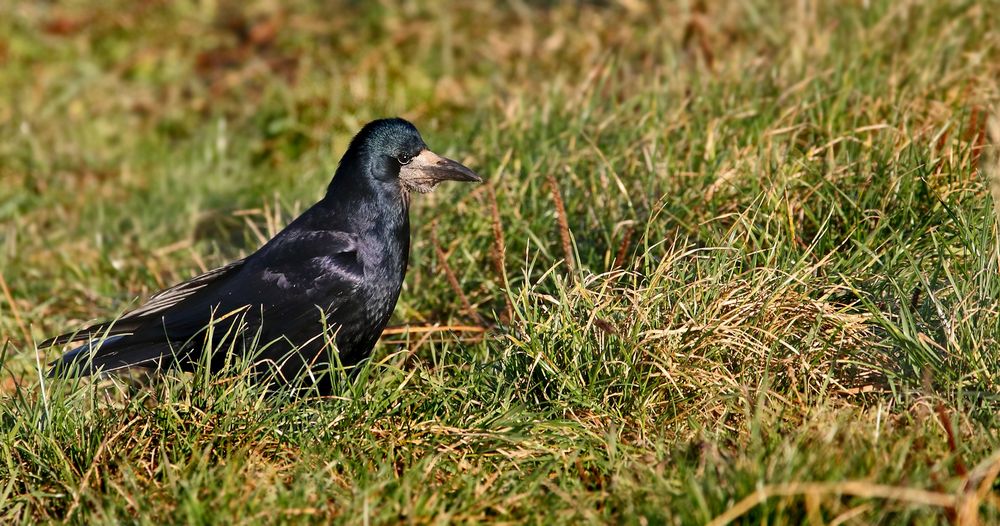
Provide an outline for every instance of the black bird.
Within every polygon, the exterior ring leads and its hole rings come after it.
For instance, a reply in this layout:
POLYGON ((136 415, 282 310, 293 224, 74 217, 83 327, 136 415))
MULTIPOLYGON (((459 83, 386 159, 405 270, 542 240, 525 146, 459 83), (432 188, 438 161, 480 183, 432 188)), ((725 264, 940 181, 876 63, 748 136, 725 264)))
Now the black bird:
MULTIPOLYGON (((310 375, 303 373, 311 367, 329 364, 329 340, 336 342, 337 360, 349 367, 368 357, 395 308, 406 270, 409 252, 409 200, 411 192, 428 193, 443 180, 482 182, 476 173, 459 163, 430 152, 414 125, 400 118, 371 121, 353 138, 323 198, 251 255, 159 292, 142 305, 113 321, 98 324, 42 342, 40 348, 86 340, 51 364, 53 375, 85 375, 134 367, 158 369, 172 367, 190 370, 207 363, 214 371, 235 355, 258 349, 251 358, 258 373, 270 372, 267 379, 281 385, 310 375), (206 360, 205 349, 216 349, 206 360)), ((329 379, 324 375, 308 383, 328 392, 329 379)))

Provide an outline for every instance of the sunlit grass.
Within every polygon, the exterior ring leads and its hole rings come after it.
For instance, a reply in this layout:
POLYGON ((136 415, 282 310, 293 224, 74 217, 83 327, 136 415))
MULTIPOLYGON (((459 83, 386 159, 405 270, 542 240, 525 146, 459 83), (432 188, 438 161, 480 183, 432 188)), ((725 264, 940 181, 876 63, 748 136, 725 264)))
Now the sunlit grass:
POLYGON ((441 4, 419 1, 254 4, 85 2, 63 4, 10 3, 0 6, 0 320, 0 523, 324 523, 473 522, 695 524, 731 513, 750 524, 997 521, 996 495, 1000 240, 989 178, 999 180, 985 125, 999 98, 998 7, 990 2, 773 2, 441 4), (490 186, 450 188, 414 200, 411 268, 392 324, 421 330, 392 332, 360 371, 339 377, 335 396, 323 400, 267 393, 238 366, 222 377, 170 374, 147 380, 53 381, 38 373, 58 350, 36 351, 35 342, 135 306, 138 298, 250 251, 321 195, 351 134, 370 118, 398 114, 414 121, 434 149, 476 168, 490 186))

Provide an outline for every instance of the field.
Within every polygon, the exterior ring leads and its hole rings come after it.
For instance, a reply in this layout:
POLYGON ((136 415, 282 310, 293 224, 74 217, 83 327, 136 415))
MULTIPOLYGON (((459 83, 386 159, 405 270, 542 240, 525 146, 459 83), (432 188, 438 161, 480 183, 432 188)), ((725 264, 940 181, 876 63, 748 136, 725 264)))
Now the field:
POLYGON ((0 523, 173 524, 619 523, 624 524, 984 524, 1000 522, 1000 165, 992 146, 1000 142, 1000 2, 984 1, 721 1, 466 2, 452 5, 422 0, 363 2, 110 1, 5 2, 0 12, 0 523), (271 397, 241 374, 61 381, 40 374, 61 349, 36 349, 47 337, 122 313, 159 289, 248 253, 321 196, 352 134, 370 119, 393 114, 413 120, 431 147, 479 171, 486 185, 452 185, 414 199, 411 265, 392 323, 371 360, 327 399, 271 397))

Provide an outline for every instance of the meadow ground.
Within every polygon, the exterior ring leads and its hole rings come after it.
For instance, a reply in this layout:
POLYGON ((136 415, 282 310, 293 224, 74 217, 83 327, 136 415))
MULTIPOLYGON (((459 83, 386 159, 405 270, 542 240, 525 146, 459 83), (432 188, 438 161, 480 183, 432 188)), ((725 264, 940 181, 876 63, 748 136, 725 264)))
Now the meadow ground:
POLYGON ((418 0, 369 3, 133 1, 7 2, 0 7, 0 522, 256 524, 260 523, 561 523, 974 524, 1000 521, 1000 418, 1000 233, 997 220, 1000 170, 991 156, 988 116, 1000 98, 1000 4, 993 0, 944 2, 704 0, 677 3, 516 1, 450 4, 418 0), (368 119, 398 114, 415 121, 432 147, 475 168, 490 181, 477 188, 452 186, 414 200, 411 266, 393 324, 371 361, 328 400, 268 398, 237 373, 222 379, 170 375, 148 381, 57 382, 41 378, 39 368, 59 350, 35 351, 41 339, 132 307, 141 296, 250 251, 321 194, 350 136, 368 119))

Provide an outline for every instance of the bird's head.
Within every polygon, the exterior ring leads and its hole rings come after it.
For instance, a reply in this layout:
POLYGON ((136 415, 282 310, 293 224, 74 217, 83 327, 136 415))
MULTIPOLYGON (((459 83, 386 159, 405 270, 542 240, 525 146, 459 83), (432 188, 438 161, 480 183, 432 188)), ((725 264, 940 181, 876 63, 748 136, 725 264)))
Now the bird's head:
POLYGON ((482 182, 482 179, 475 172, 458 162, 438 155, 428 149, 415 126, 406 120, 398 118, 374 120, 366 125, 354 138, 344 158, 355 157, 366 167, 369 174, 380 181, 400 185, 405 192, 411 190, 421 193, 431 192, 442 181, 482 182))

